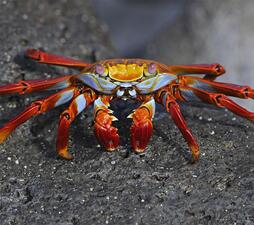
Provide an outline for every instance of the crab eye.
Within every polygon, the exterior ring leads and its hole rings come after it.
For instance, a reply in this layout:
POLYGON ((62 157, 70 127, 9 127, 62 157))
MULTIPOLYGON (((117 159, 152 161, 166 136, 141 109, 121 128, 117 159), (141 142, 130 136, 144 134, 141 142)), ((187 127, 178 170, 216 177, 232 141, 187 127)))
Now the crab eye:
POLYGON ((152 63, 148 65, 148 73, 151 74, 155 74, 157 70, 156 65, 155 63, 152 63))
POLYGON ((96 68, 96 73, 102 76, 106 73, 104 73, 105 71, 105 67, 104 66, 100 64, 96 64, 95 70, 96 68))

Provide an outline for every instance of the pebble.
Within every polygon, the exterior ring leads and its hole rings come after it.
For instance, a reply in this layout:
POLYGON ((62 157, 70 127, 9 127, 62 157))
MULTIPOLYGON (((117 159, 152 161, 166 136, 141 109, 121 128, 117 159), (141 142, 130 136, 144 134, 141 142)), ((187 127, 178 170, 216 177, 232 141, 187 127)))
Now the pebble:
POLYGON ((212 135, 216 134, 214 133, 216 132, 212 130, 210 133, 212 135))

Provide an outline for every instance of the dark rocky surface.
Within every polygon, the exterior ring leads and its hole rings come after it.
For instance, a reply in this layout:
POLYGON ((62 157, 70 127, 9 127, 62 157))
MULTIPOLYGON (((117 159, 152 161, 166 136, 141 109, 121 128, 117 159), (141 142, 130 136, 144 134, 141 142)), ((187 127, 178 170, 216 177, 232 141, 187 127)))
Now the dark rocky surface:
MULTIPOLYGON (((55 141, 58 116, 64 107, 39 116, 30 120, 16 130, 7 141, 0 146, 0 224, 37 224, 68 225, 91 224, 254 224, 254 140, 254 127, 252 123, 223 110, 206 107, 183 105, 183 113, 199 142, 201 150, 201 160, 195 164, 188 163, 183 154, 188 147, 167 114, 159 110, 154 121, 154 135, 144 156, 130 153, 129 139, 126 130, 129 122, 125 120, 119 122, 122 142, 118 152, 111 153, 105 152, 98 145, 93 135, 91 111, 87 111, 77 118, 71 129, 70 148, 75 154, 74 161, 66 161, 58 158, 55 152, 55 141)), ((25 79, 49 77, 69 71, 58 68, 25 62, 18 54, 28 47, 43 48, 55 53, 82 58, 89 60, 112 57, 114 53, 104 29, 96 19, 87 3, 81 0, 69 1, 64 0, 56 2, 44 1, 40 3, 29 1, 0 1, 0 65, 1 83, 16 81, 24 77, 25 79)), ((37 96, 1 96, 0 123, 3 124, 37 96)))

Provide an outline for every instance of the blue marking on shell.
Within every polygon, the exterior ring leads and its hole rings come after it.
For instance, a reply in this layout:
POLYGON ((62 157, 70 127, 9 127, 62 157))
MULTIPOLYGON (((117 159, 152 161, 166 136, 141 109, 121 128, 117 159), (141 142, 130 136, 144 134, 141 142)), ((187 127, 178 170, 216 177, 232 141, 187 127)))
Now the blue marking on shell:
POLYGON ((113 93, 111 92, 118 86, 113 83, 109 81, 99 77, 93 74, 82 74, 76 77, 83 82, 83 83, 92 88, 100 92, 108 94, 109 94, 113 93))
POLYGON ((70 90, 69 90, 62 93, 61 96, 55 104, 55 108, 56 107, 65 103, 69 101, 73 98, 74 90, 74 89, 70 90))
POLYGON ((147 91, 148 93, 148 89, 151 89, 153 84, 155 83, 156 79, 156 77, 152 77, 154 78, 147 79, 142 82, 141 82, 135 86, 141 91, 147 91))
POLYGON ((119 86, 126 88, 134 86, 130 83, 120 83, 119 86))
POLYGON ((175 77, 170 76, 167 74, 163 74, 159 76, 155 85, 153 88, 153 91, 155 91, 159 89, 164 86, 168 85, 172 80, 175 80, 175 77))
POLYGON ((149 79, 147 79, 143 81, 136 85, 136 86, 139 90, 141 94, 148 94, 158 90, 159 89, 167 85, 172 81, 176 79, 176 77, 169 74, 158 74, 158 75, 149 79))
POLYGON ((76 97, 74 101, 76 102, 77 106, 77 114, 78 114, 86 108, 87 104, 86 100, 83 94, 81 96, 80 94, 77 98, 76 97))
POLYGON ((103 79, 102 79, 98 77, 97 79, 99 82, 99 83, 104 90, 111 91, 113 90, 118 86, 113 83, 107 80, 103 79))

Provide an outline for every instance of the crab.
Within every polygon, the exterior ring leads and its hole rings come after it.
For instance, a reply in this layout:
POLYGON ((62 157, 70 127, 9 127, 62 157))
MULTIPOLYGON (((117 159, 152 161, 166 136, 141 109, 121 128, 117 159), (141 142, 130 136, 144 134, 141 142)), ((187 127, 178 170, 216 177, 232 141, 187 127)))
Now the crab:
POLYGON ((25 54, 27 58, 37 61, 38 63, 69 67, 80 70, 77 74, 42 80, 22 80, 16 83, 0 86, 0 94, 13 94, 11 93, 25 94, 38 91, 49 91, 56 90, 56 92, 48 97, 35 101, 23 111, 13 119, 6 123, 0 130, 0 143, 4 142, 15 128, 26 121, 33 116, 40 114, 66 103, 70 102, 69 107, 60 116, 57 139, 56 148, 58 155, 65 159, 73 159, 72 155, 68 150, 68 144, 69 128, 74 119, 84 110, 90 105, 94 105, 94 132, 99 142, 106 150, 111 151, 116 150, 119 144, 119 137, 117 128, 113 126, 113 122, 117 120, 110 108, 110 104, 113 100, 120 99, 126 100, 133 99, 140 102, 140 106, 127 117, 133 120, 130 130, 131 136, 131 145, 134 152, 140 153, 144 151, 151 137, 153 129, 152 121, 155 114, 156 103, 163 105, 181 132, 189 147, 193 161, 198 160, 200 153, 198 143, 188 127, 182 114, 178 102, 203 102, 227 109, 240 116, 253 121, 254 117, 253 113, 242 107, 228 97, 229 96, 241 98, 250 98, 254 99, 254 91, 251 87, 213 81, 225 72, 224 67, 217 63, 211 64, 183 65, 166 65, 155 61, 142 59, 111 59, 99 61, 92 64, 82 61, 44 52, 44 51, 33 49, 28 49, 25 54))

